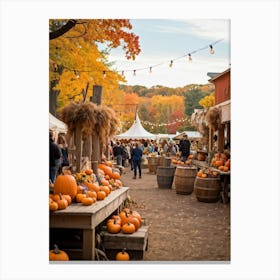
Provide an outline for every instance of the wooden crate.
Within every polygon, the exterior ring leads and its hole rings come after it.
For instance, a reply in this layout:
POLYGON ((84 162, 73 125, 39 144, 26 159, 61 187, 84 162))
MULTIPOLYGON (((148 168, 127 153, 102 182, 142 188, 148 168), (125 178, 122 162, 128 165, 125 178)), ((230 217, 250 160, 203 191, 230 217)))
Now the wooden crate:
POLYGON ((122 234, 124 233, 112 234, 106 232, 104 236, 104 244, 105 252, 107 256, 110 260, 115 260, 115 257, 118 252, 125 248, 129 255, 131 260, 142 260, 144 255, 144 251, 148 249, 148 226, 141 226, 135 233, 131 234, 122 234))

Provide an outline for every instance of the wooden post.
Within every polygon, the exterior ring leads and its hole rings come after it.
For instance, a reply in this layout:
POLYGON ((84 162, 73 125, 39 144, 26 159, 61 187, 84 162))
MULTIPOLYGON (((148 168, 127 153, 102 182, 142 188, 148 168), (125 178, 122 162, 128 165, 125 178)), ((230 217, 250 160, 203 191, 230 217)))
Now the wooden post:
POLYGON ((102 97, 102 86, 96 85, 94 85, 93 88, 93 96, 91 96, 90 101, 98 105, 101 105, 102 97))
MULTIPOLYGON (((91 166, 94 173, 94 174, 98 174, 98 163, 100 160, 100 141, 99 136, 97 133, 93 133, 92 138, 92 151, 91 166)), ((102 97, 102 86, 96 86, 96 84, 93 88, 93 95, 90 99, 92 102, 98 105, 101 105, 102 97)))
POLYGON ((81 167, 82 153, 82 136, 81 127, 77 126, 75 132, 75 138, 76 154, 76 169, 79 173, 81 167))
POLYGON ((212 152, 213 148, 213 140, 214 132, 212 128, 210 126, 209 128, 209 139, 208 148, 208 152, 212 152))
POLYGON ((218 131, 218 151, 221 152, 224 150, 224 124, 222 124, 218 131))

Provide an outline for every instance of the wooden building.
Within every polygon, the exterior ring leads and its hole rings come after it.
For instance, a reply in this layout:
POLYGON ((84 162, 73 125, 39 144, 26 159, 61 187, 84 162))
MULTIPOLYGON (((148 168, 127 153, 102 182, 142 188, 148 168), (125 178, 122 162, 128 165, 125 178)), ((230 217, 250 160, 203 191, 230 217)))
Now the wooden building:
POLYGON ((230 132, 231 124, 230 126, 231 118, 231 98, 230 75, 230 67, 222 73, 207 73, 207 75, 212 78, 208 81, 215 85, 215 105, 211 108, 218 108, 220 111, 220 124, 218 130, 214 131, 210 129, 209 138, 209 150, 212 150, 214 138, 213 140, 214 134, 217 135, 217 147, 218 151, 223 151, 225 146, 226 145, 230 145, 230 132))

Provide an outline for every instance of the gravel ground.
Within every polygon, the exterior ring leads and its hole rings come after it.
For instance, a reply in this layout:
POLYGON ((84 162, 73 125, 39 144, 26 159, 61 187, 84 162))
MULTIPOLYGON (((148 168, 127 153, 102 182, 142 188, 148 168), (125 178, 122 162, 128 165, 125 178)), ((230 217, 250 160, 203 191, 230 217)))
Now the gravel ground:
POLYGON ((133 174, 130 168, 126 168, 125 172, 122 176, 122 180, 125 186, 129 187, 129 195, 137 204, 132 207, 136 210, 145 218, 145 222, 149 227, 148 249, 144 254, 144 261, 230 261, 230 203, 224 204, 220 202, 212 203, 205 203, 197 201, 194 191, 191 195, 184 195, 176 194, 174 186, 170 189, 159 189, 157 183, 157 175, 149 174, 147 169, 142 169, 142 178, 132 179, 133 174))

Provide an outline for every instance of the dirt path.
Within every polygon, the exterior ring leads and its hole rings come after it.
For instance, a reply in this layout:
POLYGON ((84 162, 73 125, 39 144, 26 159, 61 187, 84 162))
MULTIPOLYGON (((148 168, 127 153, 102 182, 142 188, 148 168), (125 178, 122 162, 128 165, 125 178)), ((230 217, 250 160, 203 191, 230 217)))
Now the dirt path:
POLYGON ((147 169, 143 169, 142 175, 142 179, 132 179, 133 174, 130 168, 126 168, 125 172, 122 176, 122 180, 125 186, 130 187, 129 192, 130 198, 138 204, 132 208, 138 211, 144 217, 149 228, 149 243, 148 250, 144 255, 144 260, 149 261, 230 261, 230 204, 214 203, 205 203, 197 201, 194 192, 190 195, 182 195, 176 194, 175 189, 159 189, 157 183, 157 179, 156 175, 149 174, 147 169))

